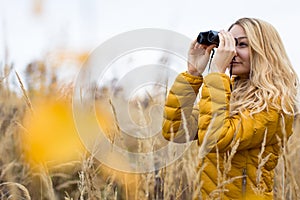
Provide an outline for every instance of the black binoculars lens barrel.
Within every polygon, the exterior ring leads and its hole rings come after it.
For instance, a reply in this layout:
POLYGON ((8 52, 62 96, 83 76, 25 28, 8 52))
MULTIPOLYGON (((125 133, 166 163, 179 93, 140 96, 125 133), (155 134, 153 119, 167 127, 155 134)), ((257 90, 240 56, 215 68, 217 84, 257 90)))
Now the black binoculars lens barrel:
POLYGON ((219 40, 218 33, 217 31, 209 30, 211 31, 201 32, 200 32, 197 38, 197 42, 200 44, 208 45, 215 44, 218 46, 219 44, 219 40))
MULTIPOLYGON (((219 44, 219 38, 218 33, 217 31, 209 30, 211 31, 201 32, 200 32, 197 38, 197 42, 200 44, 208 45, 208 46, 212 44, 215 44, 218 48, 219 44)), ((236 47, 238 44, 238 40, 237 38, 233 38, 235 39, 236 47)))

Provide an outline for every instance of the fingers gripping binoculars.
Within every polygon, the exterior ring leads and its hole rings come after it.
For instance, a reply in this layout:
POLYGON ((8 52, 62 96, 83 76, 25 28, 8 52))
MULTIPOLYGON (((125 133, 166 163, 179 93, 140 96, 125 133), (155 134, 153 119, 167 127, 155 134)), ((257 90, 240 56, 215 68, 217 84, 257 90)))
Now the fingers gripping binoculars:
MULTIPOLYGON (((215 44, 218 48, 219 44, 219 40, 218 31, 209 30, 211 31, 201 32, 200 32, 197 38, 197 42, 200 44, 208 45, 208 46, 212 44, 215 44)), ((238 44, 238 40, 235 38, 236 45, 238 44)))

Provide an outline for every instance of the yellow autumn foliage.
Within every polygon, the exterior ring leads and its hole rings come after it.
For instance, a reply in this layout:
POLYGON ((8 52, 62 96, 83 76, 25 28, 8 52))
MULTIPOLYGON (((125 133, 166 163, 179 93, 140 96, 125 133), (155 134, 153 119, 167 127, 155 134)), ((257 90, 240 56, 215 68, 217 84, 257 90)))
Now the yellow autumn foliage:
POLYGON ((57 164, 80 159, 81 153, 84 153, 85 149, 76 131, 76 128, 73 119, 71 108, 65 101, 43 100, 34 105, 34 113, 27 116, 25 120, 26 122, 26 128, 29 132, 24 136, 23 143, 25 156, 30 163, 45 163, 48 165, 57 164))

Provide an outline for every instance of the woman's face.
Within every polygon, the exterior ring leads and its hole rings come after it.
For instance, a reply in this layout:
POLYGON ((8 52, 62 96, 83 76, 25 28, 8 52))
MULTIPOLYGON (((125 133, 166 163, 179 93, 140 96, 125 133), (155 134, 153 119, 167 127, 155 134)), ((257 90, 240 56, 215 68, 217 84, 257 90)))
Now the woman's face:
POLYGON ((237 38, 238 42, 237 46, 236 47, 236 55, 233 59, 231 64, 232 66, 232 74, 235 75, 239 75, 237 76, 248 78, 250 73, 250 53, 248 40, 245 32, 243 28, 239 25, 234 25, 230 30, 229 32, 233 35, 234 38, 237 38))

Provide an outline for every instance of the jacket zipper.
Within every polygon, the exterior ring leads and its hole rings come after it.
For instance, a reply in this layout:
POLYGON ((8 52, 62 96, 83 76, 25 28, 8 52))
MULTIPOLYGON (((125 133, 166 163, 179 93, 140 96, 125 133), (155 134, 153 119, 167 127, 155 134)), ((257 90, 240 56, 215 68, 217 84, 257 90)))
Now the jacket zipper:
POLYGON ((246 191, 247 177, 247 171, 245 167, 242 171, 243 178, 242 179, 242 196, 244 200, 246 196, 246 191))
POLYGON ((247 178, 247 174, 248 158, 248 151, 245 151, 245 165, 242 171, 242 177, 243 175, 242 180, 242 199, 246 199, 246 192, 247 178))

